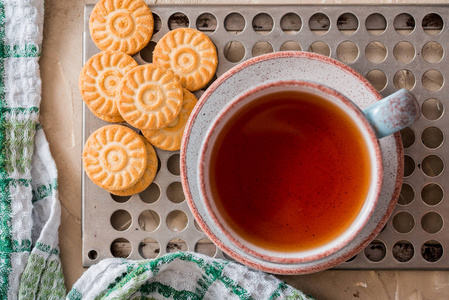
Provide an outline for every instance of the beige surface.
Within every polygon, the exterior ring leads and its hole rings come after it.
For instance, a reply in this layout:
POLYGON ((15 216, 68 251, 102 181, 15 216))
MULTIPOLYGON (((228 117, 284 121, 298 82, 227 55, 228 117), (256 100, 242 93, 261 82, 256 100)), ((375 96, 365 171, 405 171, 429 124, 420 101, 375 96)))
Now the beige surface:
MULTIPOLYGON (((83 12, 85 1, 46 0, 43 54, 40 62, 43 81, 43 95, 41 121, 48 138, 52 153, 56 161, 59 172, 60 199, 62 204, 60 235, 60 248, 67 288, 69 289, 84 271, 81 260, 81 169, 81 151, 82 147, 81 136, 82 102, 77 89, 78 76, 82 66, 81 62, 82 56, 83 12)), ((449 299, 449 272, 416 271, 326 271, 311 275, 283 277, 288 283, 313 295, 319 299, 449 299)), ((332 1, 295 1, 295 3, 335 3, 332 1)), ((366 1, 364 3, 391 3, 394 1, 366 1)), ((187 3, 210 2, 205 0, 199 1, 183 1, 187 3)), ((253 3, 262 3, 268 1, 253 1, 253 3)), ((441 0, 435 2, 444 3, 448 1, 441 0)), ((408 1, 408 3, 417 3, 420 1, 408 1)), ((174 1, 163 1, 168 4, 174 1)), ((349 1, 335 1, 339 3, 349 1)), ((247 3, 252 1, 240 1, 247 3)))

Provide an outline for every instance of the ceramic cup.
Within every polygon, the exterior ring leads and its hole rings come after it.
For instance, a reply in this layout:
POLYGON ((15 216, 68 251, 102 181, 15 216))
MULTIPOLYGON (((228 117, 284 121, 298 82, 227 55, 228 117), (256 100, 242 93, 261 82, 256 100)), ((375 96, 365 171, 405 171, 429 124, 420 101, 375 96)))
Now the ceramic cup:
POLYGON ((211 124, 202 143, 198 168, 198 181, 201 193, 205 203, 206 209, 213 222, 227 237, 234 244, 248 254, 270 262, 281 263, 298 263, 314 261, 332 255, 341 249, 357 236, 369 219, 375 209, 382 186, 383 170, 383 162, 378 139, 387 136, 404 128, 412 123, 419 117, 420 111, 419 106, 414 96, 408 91, 403 89, 372 105, 362 111, 351 101, 343 95, 328 87, 311 81, 295 80, 279 80, 262 83, 245 91, 230 101, 219 113, 211 124), (217 207, 211 189, 209 167, 211 160, 211 155, 217 138, 222 130, 226 127, 229 120, 241 109, 250 105, 265 95, 284 91, 300 92, 313 94, 339 107, 356 125, 368 150, 371 169, 371 173, 367 196, 359 213, 350 226, 342 233, 323 245, 302 251, 290 252, 277 251, 265 249, 246 240, 232 229, 227 223, 217 207))

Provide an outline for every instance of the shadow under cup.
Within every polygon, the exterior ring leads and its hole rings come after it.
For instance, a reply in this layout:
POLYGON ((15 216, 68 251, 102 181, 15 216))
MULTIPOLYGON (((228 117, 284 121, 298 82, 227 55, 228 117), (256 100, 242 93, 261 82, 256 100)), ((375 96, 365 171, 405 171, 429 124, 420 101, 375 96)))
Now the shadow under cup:
POLYGON ((345 97, 330 88, 308 81, 291 80, 264 83, 244 92, 231 101, 218 115, 209 129, 201 147, 199 167, 199 184, 206 208, 214 223, 228 239, 246 253, 273 262, 291 263, 312 261, 331 255, 345 246, 362 230, 375 208, 380 192, 383 172, 380 148, 374 131, 358 107, 345 97))

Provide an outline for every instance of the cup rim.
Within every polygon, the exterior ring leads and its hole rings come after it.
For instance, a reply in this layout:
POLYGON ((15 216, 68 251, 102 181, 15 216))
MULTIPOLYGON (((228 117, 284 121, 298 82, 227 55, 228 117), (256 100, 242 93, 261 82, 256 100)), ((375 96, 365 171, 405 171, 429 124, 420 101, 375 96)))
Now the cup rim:
MULTIPOLYGON (((206 210, 214 225, 236 246, 245 253, 263 260, 269 262, 289 264, 296 263, 305 263, 321 259, 331 255, 342 249, 361 232, 372 215, 378 203, 382 186, 383 174, 383 161, 379 143, 373 128, 357 105, 340 93, 324 85, 312 81, 291 79, 289 80, 277 80, 264 82, 254 87, 250 88, 233 98, 219 113, 214 119, 208 129, 205 137, 202 142, 199 155, 198 174, 198 183, 201 195, 203 197, 206 210), (363 127, 368 134, 365 139, 370 145, 374 151, 374 162, 371 166, 376 170, 375 177, 371 179, 372 189, 366 199, 373 199, 370 201, 365 201, 363 206, 352 223, 340 234, 336 236, 322 246, 304 251, 299 251, 289 252, 287 256, 281 255, 288 252, 277 251, 271 251, 280 255, 273 255, 259 252, 256 248, 263 248, 256 245, 251 248, 241 242, 238 237, 242 238, 220 220, 213 208, 211 203, 213 200, 209 198, 206 182, 207 166, 205 161, 205 155, 210 152, 213 145, 211 140, 216 136, 217 127, 224 122, 228 121, 227 115, 236 106, 242 103, 245 105, 245 100, 250 96, 263 91, 278 87, 281 86, 291 87, 298 86, 303 87, 312 91, 317 91, 336 99, 355 114, 353 118, 361 122, 359 127, 363 127), (308 252, 311 254, 298 257, 293 255, 308 252), (332 243, 337 245, 327 246, 332 243), (354 230, 354 225, 357 225, 354 230)), ((246 242, 250 245, 253 243, 246 242)))
POLYGON ((266 54, 249 59, 238 64, 221 75, 202 95, 187 122, 180 150, 180 161, 181 165, 180 174, 186 201, 193 215, 199 226, 206 235, 220 249, 234 259, 246 265, 263 271, 277 274, 292 275, 312 273, 328 269, 349 259, 361 251, 381 232, 395 208, 403 180, 404 164, 402 141, 399 133, 392 134, 395 146, 397 167, 394 171, 395 181, 390 194, 386 199, 385 210, 383 214, 366 236, 362 239, 348 251, 341 250, 341 255, 322 261, 315 265, 307 265, 299 264, 287 268, 281 264, 265 264, 251 258, 223 241, 210 223, 208 218, 201 210, 202 204, 193 195, 193 190, 199 189, 196 185, 191 186, 190 182, 197 179, 189 177, 188 158, 189 145, 192 141, 190 131, 200 117, 200 113, 207 101, 225 82, 245 69, 264 62, 282 59, 303 59, 317 61, 337 67, 360 83, 378 101, 383 98, 380 94, 365 77, 347 65, 332 58, 311 52, 295 51, 285 51, 266 54))

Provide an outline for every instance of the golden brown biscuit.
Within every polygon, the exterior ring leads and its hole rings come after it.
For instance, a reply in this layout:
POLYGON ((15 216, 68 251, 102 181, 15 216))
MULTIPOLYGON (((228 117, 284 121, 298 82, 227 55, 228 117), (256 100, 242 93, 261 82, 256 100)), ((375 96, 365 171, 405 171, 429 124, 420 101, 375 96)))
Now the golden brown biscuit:
POLYGON ((105 115, 97 114, 96 112, 92 111, 91 111, 95 116, 104 121, 111 123, 120 123, 125 121, 121 115, 115 116, 113 117, 105 115))
POLYGON ((183 89, 183 103, 182 108, 179 114, 175 120, 165 127, 157 130, 142 131, 142 133, 149 142, 156 147, 163 150, 174 151, 179 150, 181 146, 181 142, 184 130, 188 119, 191 113, 197 102, 197 98, 191 93, 185 89, 183 89))
POLYGON ((169 32, 160 39, 155 48, 153 54, 153 64, 172 70, 180 77, 181 85, 190 91, 196 91, 207 85, 215 74, 218 62, 217 54, 215 46, 209 38, 203 33, 197 30, 189 28, 180 28, 169 32))
POLYGON ((134 55, 147 45, 151 38, 153 33, 154 23, 152 12, 143 0, 100 0, 95 6, 90 16, 89 27, 91 38, 100 50, 115 50, 123 52, 130 55, 134 55))
POLYGON ((182 87, 181 81, 178 75, 173 72, 173 70, 169 69, 164 69, 165 71, 166 72, 173 75, 175 77, 175 81, 181 85, 182 87))
POLYGON ((154 149, 148 141, 144 141, 146 148, 148 156, 146 169, 142 177, 136 184, 131 187, 124 190, 120 190, 116 191, 109 190, 109 192, 118 196, 128 196, 140 193, 146 189, 151 184, 154 179, 156 175, 158 165, 158 161, 156 153, 154 149))
POLYGON ((142 130, 147 130, 158 129, 166 126, 174 120, 180 111, 182 104, 182 88, 173 75, 163 69, 152 64, 145 64, 137 67, 133 69, 124 76, 120 83, 116 100, 119 111, 125 120, 131 125, 142 130))
POLYGON ((86 142, 83 151, 83 162, 84 168, 89 178, 96 184, 104 189, 113 190, 122 190, 130 187, 137 183, 143 175, 147 165, 148 156, 144 141, 138 134, 128 127, 119 125, 109 125, 100 128, 93 132, 86 142))
POLYGON ((101 115, 115 120, 121 118, 120 114, 117 108, 115 99, 119 83, 125 73, 138 65, 131 56, 118 51, 107 50, 99 53, 90 58, 82 68, 79 78, 79 87, 82 98, 88 107, 92 110, 96 116, 101 115))

